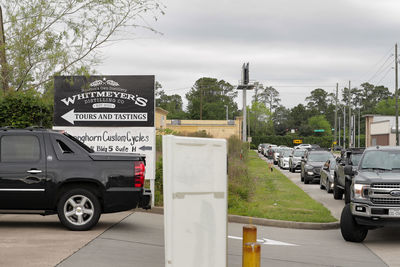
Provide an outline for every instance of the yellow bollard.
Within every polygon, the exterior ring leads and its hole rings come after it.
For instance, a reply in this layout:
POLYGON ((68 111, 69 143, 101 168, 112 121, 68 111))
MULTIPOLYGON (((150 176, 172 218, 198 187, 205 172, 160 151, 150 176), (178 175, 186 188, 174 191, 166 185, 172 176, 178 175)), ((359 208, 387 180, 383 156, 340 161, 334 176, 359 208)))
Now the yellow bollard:
POLYGON ((250 243, 256 243, 257 241, 257 230, 256 226, 249 224, 251 225, 244 225, 243 228, 243 233, 242 252, 242 266, 251 266, 249 265, 245 265, 245 244, 250 243))
POLYGON ((260 267, 260 252, 261 248, 260 244, 256 243, 245 243, 243 247, 243 262, 242 267, 260 267))

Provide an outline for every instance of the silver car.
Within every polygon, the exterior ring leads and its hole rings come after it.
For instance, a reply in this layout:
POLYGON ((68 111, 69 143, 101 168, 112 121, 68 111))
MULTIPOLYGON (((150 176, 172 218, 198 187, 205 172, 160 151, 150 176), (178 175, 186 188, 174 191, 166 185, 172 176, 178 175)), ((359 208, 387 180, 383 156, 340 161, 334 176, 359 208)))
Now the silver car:
POLYGON ((297 170, 301 170, 301 157, 305 155, 304 154, 306 150, 304 149, 294 149, 289 159, 289 171, 293 173, 297 170))
POLYGON ((279 160, 279 164, 280 168, 285 169, 289 169, 289 158, 292 153, 292 149, 281 149, 280 151, 279 160))

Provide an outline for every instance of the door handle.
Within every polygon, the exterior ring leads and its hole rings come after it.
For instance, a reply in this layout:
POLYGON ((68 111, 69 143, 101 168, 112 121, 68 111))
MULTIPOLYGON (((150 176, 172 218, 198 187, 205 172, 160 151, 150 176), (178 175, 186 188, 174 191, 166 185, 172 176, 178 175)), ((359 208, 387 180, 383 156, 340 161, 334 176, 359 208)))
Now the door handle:
POLYGON ((32 169, 30 170, 28 170, 27 173, 33 174, 37 174, 42 173, 42 170, 32 169))

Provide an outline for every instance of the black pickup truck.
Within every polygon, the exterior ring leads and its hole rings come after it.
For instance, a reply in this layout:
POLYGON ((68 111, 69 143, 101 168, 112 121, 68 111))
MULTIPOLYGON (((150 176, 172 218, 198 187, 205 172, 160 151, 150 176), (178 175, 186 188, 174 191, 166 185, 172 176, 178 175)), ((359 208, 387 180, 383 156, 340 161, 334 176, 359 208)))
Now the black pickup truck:
POLYGON ((366 148, 356 171, 350 166, 346 166, 344 171, 347 175, 354 176, 351 187, 351 197, 350 202, 343 209, 340 222, 342 236, 346 241, 357 242, 362 242, 365 238, 369 230, 385 226, 400 226, 400 147, 378 147, 366 148))
POLYGON ((337 163, 335 169, 333 189, 333 195, 334 199, 342 199, 344 193, 344 199, 346 204, 350 202, 350 187, 353 177, 345 174, 344 170, 346 166, 351 166, 355 170, 358 165, 365 148, 349 148, 341 153, 341 157, 337 158, 337 163))
POLYGON ((151 194, 150 190, 144 188, 145 164, 145 157, 139 154, 111 153, 97 153, 73 137, 65 133, 50 130, 33 128, 23 129, 0 128, 0 213, 27 214, 39 214, 44 215, 57 214, 62 224, 71 230, 88 230, 97 224, 101 214, 128 210, 139 207, 146 209, 150 209, 151 194))

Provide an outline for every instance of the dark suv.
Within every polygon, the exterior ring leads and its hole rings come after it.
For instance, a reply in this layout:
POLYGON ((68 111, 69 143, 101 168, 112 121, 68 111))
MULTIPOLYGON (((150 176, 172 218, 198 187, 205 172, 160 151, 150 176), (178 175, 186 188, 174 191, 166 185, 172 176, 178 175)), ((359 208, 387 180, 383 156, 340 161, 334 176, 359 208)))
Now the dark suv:
POLYGON ((320 172, 322 167, 327 160, 334 160, 334 157, 331 152, 325 150, 319 149, 313 149, 306 151, 301 161, 301 181, 304 181, 305 184, 309 184, 310 182, 319 181, 320 177, 320 172))
POLYGON ((351 165, 344 168, 346 175, 354 176, 351 187, 350 203, 346 204, 342 212, 340 223, 342 236, 346 241, 357 242, 362 242, 367 235, 368 230, 389 225, 394 226, 400 226, 400 147, 376 147, 366 148, 356 171, 354 171, 351 165))

